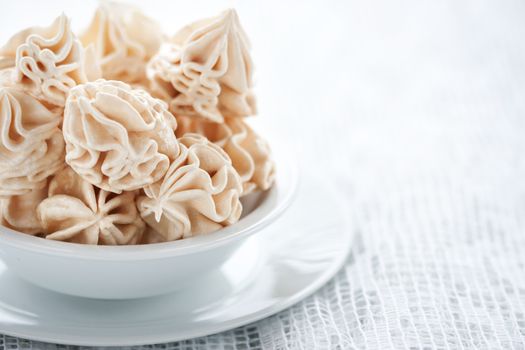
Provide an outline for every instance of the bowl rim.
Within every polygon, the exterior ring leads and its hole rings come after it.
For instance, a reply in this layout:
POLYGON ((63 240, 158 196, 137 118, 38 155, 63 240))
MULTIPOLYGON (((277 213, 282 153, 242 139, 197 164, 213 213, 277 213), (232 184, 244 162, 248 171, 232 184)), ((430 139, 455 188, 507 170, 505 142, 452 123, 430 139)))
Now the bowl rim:
POLYGON ((88 260, 118 261, 141 260, 155 260, 207 251, 233 243, 259 232, 280 217, 293 201, 297 192, 298 182, 298 167, 296 158, 283 146, 274 157, 276 168, 275 182, 270 189, 263 192, 264 199, 254 210, 236 223, 232 225, 211 233, 169 242, 137 245, 105 246, 89 245, 50 240, 26 234, 0 225, 0 251, 4 245, 34 253, 54 256, 88 260))

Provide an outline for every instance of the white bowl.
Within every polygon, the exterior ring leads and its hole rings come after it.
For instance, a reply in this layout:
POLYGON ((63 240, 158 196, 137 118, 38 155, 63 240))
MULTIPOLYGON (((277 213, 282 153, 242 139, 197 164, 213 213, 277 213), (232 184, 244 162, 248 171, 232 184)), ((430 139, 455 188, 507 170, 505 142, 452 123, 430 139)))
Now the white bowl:
POLYGON ((221 267, 248 237, 260 231, 275 220, 289 206, 296 188, 297 176, 296 168, 290 158, 281 157, 276 159, 277 171, 276 183, 268 191, 247 196, 243 216, 238 223, 213 233, 171 242, 146 245, 124 246, 93 246, 53 241, 28 235, 0 226, 0 257, 11 271, 23 279, 44 288, 70 295, 102 299, 127 299, 152 296, 172 292, 198 280, 207 274, 221 267))

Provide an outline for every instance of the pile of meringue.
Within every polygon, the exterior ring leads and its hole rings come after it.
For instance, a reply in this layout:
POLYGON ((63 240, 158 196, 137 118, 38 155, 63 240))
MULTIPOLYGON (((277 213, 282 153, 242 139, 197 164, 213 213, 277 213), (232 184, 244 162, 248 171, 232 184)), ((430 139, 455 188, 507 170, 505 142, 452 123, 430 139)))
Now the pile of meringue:
POLYGON ((78 36, 71 29, 70 19, 61 14, 49 27, 32 27, 17 33, 0 50, 0 184, 1 224, 14 230, 52 240, 99 245, 122 245, 164 242, 212 232, 239 221, 242 210, 241 198, 254 191, 264 191, 272 186, 275 171, 268 145, 247 123, 245 117, 256 115, 255 101, 252 91, 252 66, 248 41, 234 10, 228 10, 216 17, 201 20, 184 27, 172 37, 165 36, 157 23, 133 7, 122 3, 102 2, 88 28, 78 36))

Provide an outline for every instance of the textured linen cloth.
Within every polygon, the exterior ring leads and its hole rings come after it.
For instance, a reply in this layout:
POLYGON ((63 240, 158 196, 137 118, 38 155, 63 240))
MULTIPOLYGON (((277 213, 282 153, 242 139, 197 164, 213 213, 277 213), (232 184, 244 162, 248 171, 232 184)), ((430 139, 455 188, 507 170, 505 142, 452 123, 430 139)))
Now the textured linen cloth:
MULTIPOLYGON (((252 39, 257 66, 259 107, 268 132, 281 136, 293 133, 301 154, 303 172, 322 171, 346 199, 348 215, 356 238, 348 261, 336 277, 315 294, 287 310, 259 322, 224 333, 180 342, 135 348, 139 349, 525 349, 525 123, 525 3, 521 1, 402 1, 374 0, 365 2, 236 2, 243 24, 252 39)), ((0 344, 9 349, 56 349, 54 345, 0 336, 0 344)), ((52 3, 51 10, 64 9, 75 18, 76 4, 52 3)), ((151 15, 162 18, 163 7, 153 0, 151 15)))

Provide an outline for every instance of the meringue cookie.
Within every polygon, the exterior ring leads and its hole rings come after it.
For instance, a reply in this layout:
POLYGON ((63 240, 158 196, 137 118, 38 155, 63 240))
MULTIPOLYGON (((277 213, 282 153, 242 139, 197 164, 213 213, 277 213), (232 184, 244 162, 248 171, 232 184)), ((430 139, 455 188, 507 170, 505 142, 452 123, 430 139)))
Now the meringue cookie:
POLYGON ((77 86, 70 91, 64 114, 63 132, 66 143, 66 162, 87 181, 94 185, 111 192, 118 193, 137 189, 155 182, 163 177, 169 166, 170 159, 174 159, 179 152, 179 147, 173 131, 176 127, 176 120, 168 111, 165 103, 152 97, 143 89, 133 89, 124 82, 100 80, 77 86))
POLYGON ((0 196, 21 195, 35 189, 45 187, 46 178, 61 169, 64 165, 64 143, 61 130, 59 128, 61 117, 58 111, 49 109, 35 98, 23 92, 11 87, 0 87, 0 196))
POLYGON ((49 185, 49 197, 41 202, 38 206, 37 211, 38 218, 42 224, 46 239, 65 241, 78 243, 108 245, 137 244, 141 239, 145 226, 139 215, 134 202, 135 192, 127 192, 118 195, 96 188, 81 178, 70 168, 65 168, 52 179, 49 185))
POLYGON ((19 43, 16 49, 15 66, 13 72, 13 81, 34 96, 56 106, 63 106, 69 89, 81 83, 98 78, 99 72, 91 49, 84 50, 80 42, 73 33, 71 29, 70 21, 63 13, 48 28, 31 28, 21 32, 14 36, 3 49, 3 65, 11 63, 8 58, 12 53, 12 48, 19 43))
POLYGON ((199 116, 215 122, 222 122, 225 116, 234 117, 242 117, 256 114, 255 100, 252 91, 252 63, 249 52, 249 42, 240 24, 235 10, 231 9, 223 12, 220 16, 196 22, 184 28, 176 34, 171 43, 164 45, 160 52, 150 62, 148 66, 148 75, 153 93, 169 102, 171 111, 177 116, 199 116))
POLYGON ((231 158, 233 166, 239 174, 243 183, 243 196, 248 194, 255 190, 266 190, 270 188, 274 181, 275 175, 275 165, 271 157, 271 152, 268 143, 257 134, 254 131, 243 119, 237 118, 226 118, 224 123, 216 123, 197 118, 183 117, 179 117, 176 133, 177 137, 181 137, 187 133, 196 133, 205 136, 207 139, 221 147, 228 155, 231 158))
POLYGON ((145 69, 147 61, 157 52, 161 44, 163 37, 160 27, 154 20, 146 16, 136 8, 127 4, 107 1, 102 1, 99 6, 91 23, 87 29, 80 37, 84 45, 94 44, 98 59, 100 60, 103 73, 103 78, 119 80, 129 83, 134 83, 146 81, 145 69))
POLYGON ((22 195, 9 197, 1 200, 0 202, 1 208, 1 219, 0 223, 4 226, 22 232, 33 235, 39 234, 44 231, 36 214, 37 207, 47 196, 47 188, 45 186, 39 189, 35 189, 22 195))
POLYGON ((140 196, 136 202, 143 220, 151 227, 166 241, 170 241, 215 231, 223 227, 237 222, 241 214, 242 206, 239 198, 242 191, 241 179, 233 167, 227 154, 219 147, 202 136, 195 134, 187 134, 179 139, 180 145, 180 152, 177 158, 172 162, 168 171, 162 181, 144 188, 145 196, 140 196))

